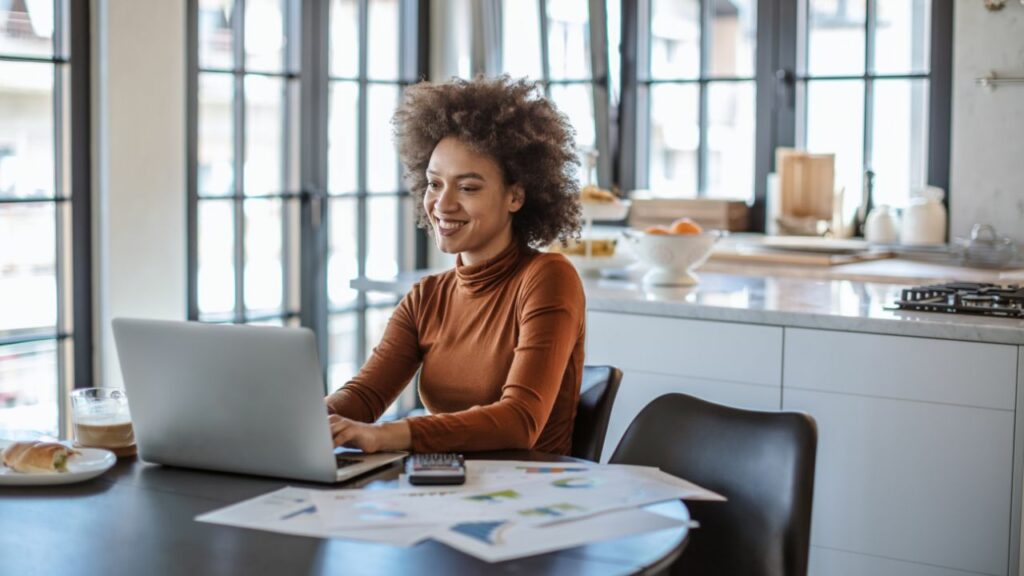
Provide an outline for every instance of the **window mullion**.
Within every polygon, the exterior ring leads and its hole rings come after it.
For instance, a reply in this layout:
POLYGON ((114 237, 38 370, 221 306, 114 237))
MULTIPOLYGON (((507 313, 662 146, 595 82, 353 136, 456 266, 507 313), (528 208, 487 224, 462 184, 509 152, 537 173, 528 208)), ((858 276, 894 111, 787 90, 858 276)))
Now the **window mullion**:
POLYGON ((611 156, 610 129, 610 82, 608 52, 607 13, 605 0, 590 0, 589 5, 591 68, 591 76, 595 81, 590 82, 594 113, 597 156, 598 184, 604 188, 612 188, 612 164, 614 160, 611 156))
POLYGON ((697 170, 697 197, 703 197, 707 196, 708 176, 708 93, 709 87, 708 80, 710 65, 711 36, 713 13, 713 0, 700 0, 700 63, 699 112, 698 116, 699 136, 697 170))
MULTIPOLYGON (((650 179, 649 171, 650 165, 650 85, 644 81, 637 80, 635 102, 636 109, 635 140, 638 146, 634 156, 637 165, 635 187, 641 189, 648 188, 650 179)), ((637 5, 637 11, 633 29, 637 33, 635 78, 647 80, 651 77, 650 61, 651 39, 651 0, 638 0, 637 5)))
MULTIPOLYGON (((294 120, 293 83, 298 71, 298 45, 297 20, 301 20, 297 3, 286 2, 283 12, 283 26, 285 39, 284 70, 285 74, 282 89, 283 106, 282 131, 283 138, 282 155, 281 188, 286 195, 296 192, 292 187, 294 180, 293 175, 298 168, 294 162, 293 149, 296 144, 294 140, 294 120)), ((292 310, 292 276, 295 271, 295 264, 292 260, 292 238, 293 232, 291 214, 295 202, 285 195, 280 201, 281 233, 280 263, 281 269, 281 313, 287 316, 292 310)))
MULTIPOLYGON (((358 75, 359 79, 357 123, 357 149, 359 155, 357 165, 357 277, 362 279, 366 276, 368 248, 367 218, 368 214, 368 125, 367 121, 368 109, 368 92, 369 0, 359 0, 358 14, 359 22, 359 52, 358 75)), ((357 293, 356 362, 359 366, 365 361, 367 349, 366 343, 367 327, 366 313, 367 303, 367 293, 360 289, 357 293)))
POLYGON ((876 0, 867 0, 865 18, 865 61, 864 110, 863 127, 862 172, 865 177, 864 189, 862 191, 864 214, 871 210, 873 202, 870 183, 871 177, 869 173, 873 174, 872 157, 873 144, 874 84, 873 74, 874 68, 876 25, 876 13, 877 7, 876 0))
MULTIPOLYGON (((932 2, 929 80, 928 158, 927 180, 929 184, 949 191, 950 165, 951 97, 952 71, 953 21, 954 11, 953 2, 932 2)), ((950 196, 947 192, 943 201, 948 206, 950 196)))
POLYGON ((546 8, 547 4, 547 0, 537 0, 539 13, 539 18, 541 49, 542 81, 546 98, 551 99, 550 80, 551 78, 549 56, 549 46, 548 27, 547 12, 546 8))
POLYGON ((72 321, 74 360, 72 385, 76 387, 89 387, 94 386, 92 332, 93 323, 92 298, 92 264, 91 155, 90 64, 91 60, 89 2, 71 2, 63 5, 69 9, 67 25, 61 27, 71 35, 68 41, 70 68, 70 129, 71 209, 72 227, 71 260, 73 285, 72 304, 72 321))
MULTIPOLYGON (((53 124, 52 128, 54 168, 53 181, 55 197, 65 197, 69 194, 66 185, 66 160, 64 139, 68 136, 65 130, 65 110, 66 90, 64 70, 64 64, 51 63, 53 83, 51 98, 53 124)), ((57 332, 67 332, 67 302, 70 297, 65 290, 67 270, 66 265, 67 250, 65 246, 66 235, 63 203, 49 202, 53 209, 55 242, 54 261, 55 299, 56 316, 55 323, 57 332)), ((63 437, 67 434, 67 428, 62 399, 66 397, 73 370, 67 365, 66 342, 55 341, 55 355, 57 371, 56 383, 57 393, 58 434, 63 437)), ((54 0, 53 54, 55 58, 64 55, 63 21, 64 17, 60 0, 54 0)))
POLYGON ((641 151, 646 148, 641 139, 638 127, 640 120, 638 101, 639 91, 638 75, 640 56, 640 32, 638 22, 638 16, 642 2, 625 2, 622 7, 621 16, 621 41, 620 96, 618 112, 619 123, 618 138, 618 167, 617 182, 623 191, 636 189, 639 175, 643 171, 640 165, 641 151))
MULTIPOLYGON (((400 100, 404 96, 405 83, 416 78, 419 72, 417 55, 419 19, 417 0, 401 0, 399 7, 399 77, 400 83, 396 84, 400 100)), ((414 257, 415 247, 410 245, 415 243, 415 236, 410 237, 405 217, 406 203, 398 196, 396 213, 398 237, 397 243, 399 271, 404 271, 415 267, 414 257)), ((394 167, 397 173, 397 180, 402 186, 403 178, 401 164, 399 161, 394 167)), ((500 5, 496 9, 500 18, 500 5)), ((500 25, 497 32, 500 36, 500 25)))
POLYGON ((239 323, 245 322, 244 279, 245 249, 244 244, 244 207, 245 179, 244 171, 245 157, 245 53, 244 42, 245 0, 236 0, 234 26, 234 43, 235 73, 233 77, 234 155, 234 192, 235 196, 233 204, 234 218, 234 263, 235 293, 234 322, 239 323))
POLYGON ((325 195, 327 172, 328 61, 329 47, 327 36, 330 15, 327 0, 301 1, 301 35, 299 110, 300 124, 299 162, 301 197, 299 204, 300 215, 299 312, 301 325, 312 330, 316 336, 321 369, 326 381, 329 358, 328 350, 329 332, 327 315, 326 268, 328 249, 329 211, 325 195))
POLYGON ((188 0, 187 5, 186 36, 187 40, 186 57, 187 74, 186 117, 187 177, 187 206, 186 210, 187 232, 187 320, 199 321, 198 293, 198 207, 199 203, 198 182, 198 121, 198 99, 200 70, 198 60, 198 0, 188 0))

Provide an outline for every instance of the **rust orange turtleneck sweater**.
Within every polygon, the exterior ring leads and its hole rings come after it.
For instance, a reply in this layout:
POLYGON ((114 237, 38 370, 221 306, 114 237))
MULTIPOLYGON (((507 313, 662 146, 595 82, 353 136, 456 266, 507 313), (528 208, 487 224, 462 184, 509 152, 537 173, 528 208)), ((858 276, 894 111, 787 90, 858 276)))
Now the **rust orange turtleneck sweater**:
POLYGON ((413 451, 424 452, 529 449, 559 454, 569 454, 583 368, 585 307, 582 285, 574 267, 561 255, 536 252, 514 243, 491 260, 465 267, 458 258, 454 270, 421 279, 398 305, 377 348, 355 378, 327 398, 329 412, 362 422, 374 422, 396 398, 422 365, 419 387, 420 398, 432 415, 409 418, 413 451))

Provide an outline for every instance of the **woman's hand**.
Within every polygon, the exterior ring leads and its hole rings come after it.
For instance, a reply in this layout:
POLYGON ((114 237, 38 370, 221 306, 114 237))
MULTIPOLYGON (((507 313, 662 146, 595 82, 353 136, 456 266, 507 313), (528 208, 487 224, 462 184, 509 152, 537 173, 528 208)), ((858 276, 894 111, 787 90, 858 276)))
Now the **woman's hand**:
POLYGON ((370 424, 354 421, 331 413, 328 418, 333 441, 335 446, 343 446, 357 448, 367 453, 408 449, 411 445, 411 434, 408 423, 403 420, 392 422, 376 424, 370 424))

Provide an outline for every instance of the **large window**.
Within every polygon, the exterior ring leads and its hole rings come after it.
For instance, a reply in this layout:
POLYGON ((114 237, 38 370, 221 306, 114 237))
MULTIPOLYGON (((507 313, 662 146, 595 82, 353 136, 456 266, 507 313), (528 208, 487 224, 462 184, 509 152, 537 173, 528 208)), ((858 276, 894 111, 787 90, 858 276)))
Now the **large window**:
POLYGON ((913 191, 927 184, 948 187, 952 3, 921 0, 643 0, 623 3, 623 105, 619 112, 621 183, 625 188, 648 188, 655 196, 731 198, 744 199, 753 206, 752 227, 763 229, 767 175, 773 170, 775 149, 780 146, 799 146, 815 152, 836 154, 836 187, 843 190, 847 212, 865 200, 864 181, 872 184, 870 204, 905 205, 913 191))
POLYGON ((274 324, 297 323, 298 309, 296 243, 299 188, 297 125, 298 95, 297 12, 295 3, 272 0, 199 0, 197 14, 198 70, 196 78, 196 118, 194 190, 190 223, 194 227, 192 240, 190 317, 201 321, 274 324))
POLYGON ((391 137, 390 119, 399 101, 403 87, 416 81, 419 74, 415 31, 417 23, 416 3, 397 0, 331 0, 329 8, 329 31, 327 205, 329 235, 327 276, 329 327, 329 354, 328 389, 335 390, 356 373, 380 338, 396 303, 394 295, 351 289, 350 282, 357 278, 390 278, 413 267, 415 229, 412 201, 402 183, 400 166, 391 137))
POLYGON ((912 192, 929 184, 929 106, 931 98, 931 46, 932 0, 801 0, 797 72, 797 144, 812 151, 836 154, 836 184, 844 189, 847 206, 860 204, 864 182, 873 182, 872 198, 874 205, 905 206, 912 192))
POLYGON ((341 386, 358 370, 381 335, 396 303, 396 297, 352 288, 351 282, 359 278, 387 278, 414 267, 418 251, 411 199, 403 189, 400 167, 391 138, 390 120, 404 87, 420 79, 424 67, 418 42, 422 1, 406 0, 193 0, 190 10, 192 68, 190 158, 190 318, 203 321, 307 326, 316 331, 329 392, 341 386))
POLYGON ((545 93, 570 120, 576 132, 576 143, 581 160, 580 177, 582 182, 597 182, 610 187, 612 178, 612 163, 609 139, 610 81, 608 47, 608 10, 604 1, 576 0, 543 0, 535 1, 505 0, 501 3, 500 36, 485 43, 485 48, 500 54, 498 71, 517 77, 524 77, 539 81, 543 84, 545 93))
POLYGON ((638 186, 650 189, 656 196, 677 197, 716 197, 752 200, 754 195, 757 20, 757 0, 649 0, 643 7, 641 24, 639 70, 640 134, 644 141, 638 147, 637 163, 647 168, 639 172, 638 186))
POLYGON ((62 434, 68 389, 92 384, 90 338, 88 158, 88 14, 86 6, 69 7, 68 2, 28 2, 24 0, 0 0, 0 438, 62 434))

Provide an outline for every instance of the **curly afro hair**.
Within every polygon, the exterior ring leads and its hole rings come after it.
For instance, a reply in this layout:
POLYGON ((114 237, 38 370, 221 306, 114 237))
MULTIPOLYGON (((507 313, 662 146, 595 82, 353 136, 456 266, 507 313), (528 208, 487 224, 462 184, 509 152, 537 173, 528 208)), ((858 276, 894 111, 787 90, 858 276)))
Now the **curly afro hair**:
POLYGON ((579 162, 575 151, 574 131, 567 118, 542 96, 537 85, 524 79, 514 80, 505 75, 491 80, 480 76, 473 80, 455 79, 445 83, 422 82, 408 88, 392 120, 395 140, 405 172, 405 179, 416 201, 419 226, 426 228, 430 226, 422 204, 427 185, 426 170, 434 148, 445 137, 454 136, 478 152, 491 156, 502 170, 506 185, 519 184, 525 192, 524 205, 513 216, 512 225, 515 236, 520 242, 535 248, 578 235, 580 225, 579 188, 575 173, 579 162))

